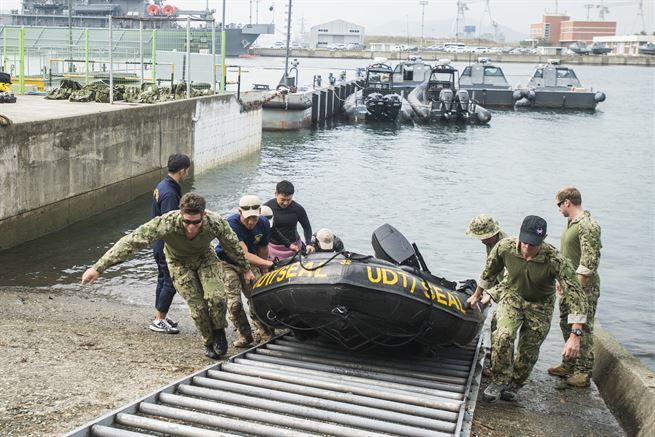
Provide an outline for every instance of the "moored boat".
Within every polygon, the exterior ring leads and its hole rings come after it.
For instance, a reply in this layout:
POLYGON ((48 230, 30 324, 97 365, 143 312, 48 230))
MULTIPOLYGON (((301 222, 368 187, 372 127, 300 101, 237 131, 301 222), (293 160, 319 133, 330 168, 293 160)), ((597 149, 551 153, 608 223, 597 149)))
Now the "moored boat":
POLYGON ((536 66, 526 86, 520 89, 521 99, 516 102, 516 106, 521 107, 582 110, 594 110, 599 102, 603 102, 607 96, 602 92, 583 87, 572 68, 560 65, 559 61, 552 59, 547 64, 536 66))
POLYGON ((345 115, 352 119, 364 119, 367 121, 374 121, 393 122, 399 119, 399 114, 401 119, 406 120, 413 118, 413 112, 408 104, 404 104, 405 99, 394 91, 393 86, 393 70, 389 65, 381 63, 377 63, 370 66, 366 69, 366 79, 363 89, 349 95, 344 102, 344 111, 345 115))
POLYGON ((513 88, 508 82, 503 72, 502 68, 492 64, 489 60, 483 59, 472 65, 466 66, 463 70, 459 79, 459 89, 468 90, 470 97, 486 107, 513 107, 516 101, 513 88))
POLYGON ((396 229, 389 225, 383 225, 372 234, 375 257, 345 252, 339 253, 321 253, 291 259, 284 265, 260 277, 253 286, 251 297, 255 312, 259 319, 273 328, 289 328, 296 334, 311 332, 327 337, 349 349, 361 350, 376 346, 397 347, 415 343, 430 347, 441 345, 462 345, 470 342, 479 334, 486 312, 478 306, 468 308, 466 300, 475 290, 475 281, 466 281, 462 286, 431 274, 425 265, 415 245, 411 245, 396 229))
POLYGON ((447 60, 439 62, 432 70, 428 80, 414 89, 406 98, 416 113, 419 120, 426 121, 439 121, 473 123, 488 123, 491 118, 491 113, 471 98, 467 90, 456 88, 459 81, 458 72, 447 60))

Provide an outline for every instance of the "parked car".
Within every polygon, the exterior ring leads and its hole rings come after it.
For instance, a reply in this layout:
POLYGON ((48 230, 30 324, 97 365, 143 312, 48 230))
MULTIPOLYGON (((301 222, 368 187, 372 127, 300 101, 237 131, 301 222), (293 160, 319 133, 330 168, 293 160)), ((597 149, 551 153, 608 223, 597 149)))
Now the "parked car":
POLYGON ((281 41, 278 41, 274 43, 269 45, 268 48, 278 49, 285 48, 287 44, 281 41))
POLYGON ((290 44, 290 48, 293 49, 302 49, 303 47, 300 43, 296 42, 291 42, 290 44))

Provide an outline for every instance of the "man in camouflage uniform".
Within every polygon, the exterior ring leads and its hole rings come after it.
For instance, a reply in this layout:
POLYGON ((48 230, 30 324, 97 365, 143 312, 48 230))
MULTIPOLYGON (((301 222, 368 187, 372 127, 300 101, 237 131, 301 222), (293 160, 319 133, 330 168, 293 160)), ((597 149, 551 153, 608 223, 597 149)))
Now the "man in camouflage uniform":
MULTIPOLYGON (((466 232, 467 236, 481 240, 485 247, 487 258, 493 247, 501 240, 509 236, 501 230, 498 222, 491 216, 487 214, 480 214, 471 221, 466 232)), ((502 283, 505 273, 504 268, 491 282, 490 287, 496 289, 493 291, 497 296, 499 302, 502 298, 502 287, 505 287, 502 283)), ((493 345, 493 339, 497 326, 497 317, 495 311, 490 324, 490 337, 493 345)), ((483 375, 487 377, 491 376, 490 366, 483 369, 483 375)), ((491 351, 490 346, 487 358, 490 359, 491 351)))
MULTIPOLYGON (((254 195, 247 195, 240 198, 238 212, 228 217, 228 223, 237 236, 240 245, 251 265, 256 267, 255 271, 265 273, 274 263, 268 259, 268 244, 270 240, 271 228, 268 219, 260 215, 260 211, 262 203, 259 197, 254 195)), ((249 299, 251 288, 249 283, 244 280, 233 260, 223 249, 221 244, 216 246, 216 252, 224 267, 226 282, 225 281, 229 318, 240 335, 233 344, 235 347, 242 348, 249 346, 253 341, 252 331, 243 307, 241 293, 249 299)), ((273 336, 274 331, 259 321, 250 303, 250 315, 257 334, 261 341, 267 341, 273 336)))
MULTIPOLYGON (((555 301, 555 282, 559 281, 563 296, 569 304, 568 322, 576 332, 580 332, 586 320, 586 300, 577 280, 570 262, 551 245, 543 242, 546 235, 547 225, 545 220, 536 216, 527 216, 523 221, 518 239, 508 238, 500 241, 491 251, 475 292, 467 301, 474 306, 479 300, 486 305, 492 297, 497 301, 498 297, 493 289, 486 291, 496 276, 505 269, 506 275, 502 299, 498 304, 497 314, 498 326, 493 340, 492 363, 492 382, 484 392, 483 397, 487 402, 495 402, 499 398, 510 401, 516 400, 518 390, 525 382, 538 358, 540 346, 549 332, 555 301), (518 356, 514 358, 514 344, 518 332, 518 356)), ((580 336, 571 332, 562 353, 568 359, 576 358, 580 351, 580 336)))
POLYGON ((235 235, 226 220, 219 215, 205 209, 205 199, 196 193, 186 193, 180 201, 180 210, 176 210, 154 218, 122 238, 97 261, 95 265, 84 272, 81 284, 91 284, 108 268, 127 260, 136 250, 150 246, 156 239, 165 241, 164 252, 174 286, 178 293, 184 297, 189 307, 191 315, 204 341, 205 347, 205 355, 215 359, 227 352, 228 347, 225 335, 226 298, 224 284, 224 273, 217 257, 210 244, 213 239, 217 238, 224 249, 234 261, 238 269, 243 272, 246 281, 254 281, 254 276, 235 235))
MULTIPOLYGON (((591 216, 590 212, 583 209, 581 194, 575 187, 565 187, 558 192, 556 196, 557 205, 563 216, 567 218, 567 225, 561 236, 561 253, 570 260, 576 269, 575 273, 587 299, 587 321, 584 334, 581 338, 581 356, 574 360, 564 360, 559 366, 547 369, 549 374, 566 378, 567 384, 576 387, 585 387, 589 385, 594 361, 593 331, 595 314, 600 291, 600 279, 597 271, 600 259, 601 241, 601 230, 599 225, 591 216)), ((563 297, 560 301, 560 325, 565 341, 568 337, 569 331, 565 317, 570 311, 570 303, 563 297)))

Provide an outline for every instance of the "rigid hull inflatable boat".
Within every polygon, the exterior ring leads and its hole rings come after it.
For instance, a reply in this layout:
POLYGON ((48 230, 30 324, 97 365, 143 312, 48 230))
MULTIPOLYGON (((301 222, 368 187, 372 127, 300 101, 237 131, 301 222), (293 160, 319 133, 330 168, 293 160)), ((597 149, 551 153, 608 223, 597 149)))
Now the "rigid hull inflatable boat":
POLYGON ((471 123, 488 123, 491 118, 491 113, 478 104, 475 100, 471 98, 467 90, 456 88, 459 81, 457 76, 458 71, 450 65, 449 60, 442 60, 437 66, 433 68, 429 79, 417 87, 408 95, 407 100, 415 112, 418 120, 427 122, 436 121, 471 123))
POLYGON ((411 244, 391 225, 384 225, 372 234, 376 257, 345 252, 339 253, 322 253, 291 259, 287 264, 260 277, 253 286, 251 297, 257 317, 272 328, 288 328, 301 338, 305 334, 317 333, 353 350, 362 350, 377 346, 398 347, 417 342, 429 348, 441 345, 462 345, 470 342, 479 334, 486 313, 478 307, 469 308, 466 301, 475 289, 475 281, 469 280, 461 285, 433 275, 429 272, 415 246, 411 244))
POLYGON ((367 121, 384 122, 393 122, 397 120, 408 121, 412 119, 414 115, 411 107, 403 97, 395 92, 393 86, 393 70, 386 64, 377 63, 370 66, 366 69, 366 80, 363 88, 348 96, 344 102, 344 112, 347 117, 353 120, 363 119, 367 121))

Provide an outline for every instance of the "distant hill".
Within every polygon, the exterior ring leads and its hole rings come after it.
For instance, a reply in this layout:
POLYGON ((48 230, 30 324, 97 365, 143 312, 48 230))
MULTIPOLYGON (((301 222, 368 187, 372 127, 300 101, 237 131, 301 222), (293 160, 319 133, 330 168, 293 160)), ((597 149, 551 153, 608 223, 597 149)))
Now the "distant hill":
MULTIPOLYGON (((420 37, 421 31, 420 19, 416 20, 410 19, 409 21, 401 20, 394 20, 372 26, 366 26, 365 30, 366 36, 378 35, 408 37, 420 37)), ((426 18, 424 28, 424 38, 429 41, 432 38, 443 39, 452 37, 453 29, 453 20, 427 20, 426 18)), ((498 33, 505 35, 505 41, 509 43, 519 41, 528 38, 529 34, 516 31, 500 24, 498 28, 498 33)), ((492 33, 491 26, 483 24, 483 33, 492 33)), ((478 26, 480 23, 472 22, 467 22, 467 24, 478 26)), ((477 33, 472 36, 477 38, 477 33)), ((464 33, 460 37, 465 38, 464 33)))

